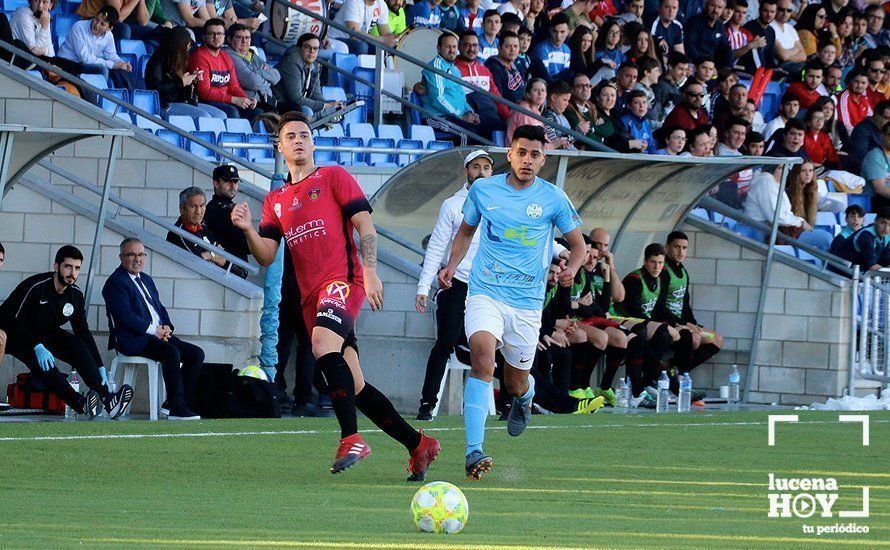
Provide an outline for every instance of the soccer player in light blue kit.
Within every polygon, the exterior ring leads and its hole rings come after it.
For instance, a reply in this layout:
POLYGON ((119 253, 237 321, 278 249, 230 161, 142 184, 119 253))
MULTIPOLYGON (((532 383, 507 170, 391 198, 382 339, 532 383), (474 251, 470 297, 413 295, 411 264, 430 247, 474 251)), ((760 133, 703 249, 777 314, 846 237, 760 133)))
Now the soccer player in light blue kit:
POLYGON ((551 262, 554 226, 561 231, 570 244, 569 261, 557 274, 561 283, 570 284, 584 260, 586 249, 580 226, 582 221, 563 190, 536 176, 545 163, 545 133, 542 127, 525 125, 516 129, 507 156, 510 166, 510 172, 475 181, 462 208, 464 219, 454 240, 448 265, 439 275, 440 287, 449 288, 457 267, 466 254, 477 227, 482 226, 479 248, 470 272, 465 317, 465 327, 470 346, 472 369, 465 388, 466 472, 468 477, 478 479, 492 467, 492 460, 482 449, 496 350, 500 349, 505 360, 504 373, 506 388, 514 397, 508 420, 508 434, 519 436, 530 422, 535 380, 528 375, 534 360, 539 333, 547 273, 551 262))

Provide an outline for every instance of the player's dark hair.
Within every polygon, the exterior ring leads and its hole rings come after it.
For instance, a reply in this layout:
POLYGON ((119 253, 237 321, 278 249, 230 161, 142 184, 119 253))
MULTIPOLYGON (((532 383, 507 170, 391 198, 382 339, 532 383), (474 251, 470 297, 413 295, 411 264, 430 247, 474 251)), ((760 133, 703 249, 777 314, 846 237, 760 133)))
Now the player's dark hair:
POLYGON ((516 13, 506 12, 501 15, 502 28, 508 26, 516 25, 518 26, 522 25, 522 21, 516 13))
POLYGON ((463 40, 466 37, 474 37, 478 39, 478 34, 474 31, 471 29, 467 29, 460 33, 458 37, 459 38, 459 42, 463 40))
POLYGON ((5 249, 2 243, 0 243, 0 253, 5 254, 5 249))
POLYGON ((727 132, 731 129, 732 126, 743 126, 747 130, 751 124, 747 120, 741 117, 737 116, 732 116, 727 120, 724 131, 727 132))
POLYGON ((571 92, 571 86, 566 81, 560 80, 552 83, 548 91, 548 95, 554 95, 558 96, 572 93, 571 92))
POLYGON ((553 16, 550 21, 549 28, 552 28, 558 25, 563 24, 570 25, 570 21, 568 16, 564 12, 560 12, 553 16))
POLYGON ((674 50, 668 54, 667 63, 668 66, 675 66, 681 63, 689 63, 690 61, 688 56, 683 53, 674 50))
POLYGON ((305 113, 298 111, 289 111, 280 117, 279 122, 278 130, 280 135, 281 131, 286 124, 290 122, 302 122, 309 126, 310 124, 310 119, 305 113))
POLYGON ((660 67, 660 62, 654 58, 648 57, 642 57, 637 64, 638 68, 641 73, 649 73, 657 67, 661 68, 660 67))
POLYGON ((760 132, 753 131, 748 133, 745 141, 745 145, 747 146, 753 143, 758 143, 765 142, 765 136, 760 132))
POLYGON ((792 118, 787 121, 784 129, 787 136, 789 130, 798 130, 806 133, 806 128, 804 122, 796 118, 792 118))
POLYGON ((450 31, 444 31, 438 36, 437 41, 437 49, 442 47, 444 40, 448 38, 454 38, 459 40, 457 35, 450 31))
POLYGON ((245 25, 239 23, 235 23, 228 28, 226 32, 226 38, 231 41, 235 35, 235 33, 246 30, 250 32, 250 28, 245 25))
POLYGON ((876 218, 886 219, 890 219, 890 207, 884 206, 878 209, 876 214, 876 218))
POLYGON ((79 249, 72 245, 63 245, 56 253, 54 261, 55 264, 62 264, 66 258, 69 259, 78 260, 82 261, 84 258, 82 253, 79 249))
POLYGON ((112 6, 106 5, 99 9, 96 16, 103 15, 105 19, 108 23, 111 28, 119 21, 120 16, 118 10, 112 6))
POLYGON ((496 15, 496 16, 500 17, 500 13, 495 9, 489 9, 484 12, 483 17, 483 22, 488 19, 496 15))
POLYGON ((644 250, 644 258, 647 259, 657 256, 666 256, 666 250, 664 246, 660 243, 650 243, 644 250))
POLYGON ((641 90, 635 89, 626 93, 624 97, 625 102, 628 106, 632 100, 641 97, 645 98, 647 94, 641 90))
POLYGON ((219 18, 211 18, 205 22, 202 29, 205 35, 210 27, 219 26, 225 28, 225 21, 219 18))
POLYGON ((521 26, 518 32, 518 36, 527 35, 532 36, 533 34, 534 33, 530 29, 525 26, 521 26))
POLYGON ((689 239, 685 233, 681 231, 672 231, 667 235, 666 243, 669 244, 676 240, 684 240, 688 241, 689 239))
POLYGON ((539 141, 544 146, 546 143, 545 129, 541 126, 529 125, 522 125, 515 130, 512 137, 511 144, 516 142, 519 139, 526 139, 532 141, 539 141))
MULTIPOLYGON (((519 35, 515 32, 509 30, 501 31, 501 32, 498 36, 499 41, 502 43, 508 38, 519 38, 519 35)), ((472 32, 474 31, 469 31, 472 32)))

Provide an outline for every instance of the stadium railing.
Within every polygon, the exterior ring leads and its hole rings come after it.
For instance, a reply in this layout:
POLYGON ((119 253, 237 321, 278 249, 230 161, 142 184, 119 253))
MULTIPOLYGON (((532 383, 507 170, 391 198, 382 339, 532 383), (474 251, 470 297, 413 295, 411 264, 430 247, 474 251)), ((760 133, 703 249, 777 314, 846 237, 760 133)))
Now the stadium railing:
POLYGON ((851 322, 850 341, 855 344, 850 346, 849 394, 853 395, 857 380, 877 382, 883 385, 890 384, 890 354, 888 350, 890 343, 890 278, 886 272, 879 270, 861 273, 856 267, 851 292, 851 322))

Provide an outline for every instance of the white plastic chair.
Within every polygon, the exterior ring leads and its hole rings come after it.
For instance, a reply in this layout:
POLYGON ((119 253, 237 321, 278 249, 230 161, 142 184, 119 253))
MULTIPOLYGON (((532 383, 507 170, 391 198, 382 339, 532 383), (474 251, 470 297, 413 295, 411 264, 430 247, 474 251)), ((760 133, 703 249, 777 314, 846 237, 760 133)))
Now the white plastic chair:
MULTIPOLYGON (((452 384, 459 384, 463 387, 463 371, 472 369, 471 367, 463 363, 458 360, 456 354, 453 353, 446 366, 446 371, 441 382, 437 397, 437 403, 431 413, 433 417, 437 416, 442 400, 446 379, 451 378, 452 384)), ((489 415, 495 415, 496 411, 493 384, 489 399, 489 415)), ((463 393, 461 393, 461 410, 463 413, 463 401, 462 399, 463 393)))
POLYGON ((161 371, 160 362, 143 357, 135 356, 128 356, 119 354, 112 360, 110 376, 118 382, 118 367, 123 365, 123 384, 134 385, 136 374, 136 368, 141 365, 146 366, 148 373, 149 389, 150 420, 154 421, 158 420, 159 405, 166 396, 166 392, 161 371))

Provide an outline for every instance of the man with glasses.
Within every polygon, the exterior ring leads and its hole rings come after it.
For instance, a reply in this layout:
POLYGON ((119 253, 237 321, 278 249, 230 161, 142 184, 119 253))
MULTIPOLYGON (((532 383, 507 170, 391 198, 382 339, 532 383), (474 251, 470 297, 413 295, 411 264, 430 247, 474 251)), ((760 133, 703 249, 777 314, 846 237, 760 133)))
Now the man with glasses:
POLYGON ((872 47, 890 46, 890 32, 884 29, 885 13, 882 4, 872 4, 865 9, 865 13, 867 21, 867 38, 875 45, 872 47))
POLYGON ((690 81, 685 84, 682 89, 682 99, 680 104, 675 107, 664 121, 664 127, 677 126, 689 131, 700 125, 710 123, 710 119, 702 107, 702 101, 705 95, 703 85, 696 81, 690 81))
POLYGON ((775 35, 775 54, 780 66, 790 74, 799 74, 802 69, 807 57, 806 53, 795 28, 790 21, 791 15, 794 11, 791 0, 778 0, 775 20, 769 25, 773 28, 775 35))
POLYGON ((876 89, 881 83, 884 77, 886 70, 883 58, 879 56, 875 56, 867 61, 866 75, 868 79, 868 85, 866 92, 871 107, 875 108, 879 103, 885 99, 884 93, 876 89))
POLYGON ((245 118, 251 120, 263 112, 257 108, 257 100, 249 98, 240 85, 232 59, 222 48, 225 35, 225 22, 220 19, 210 19, 204 25, 204 44, 190 53, 188 64, 188 72, 203 71, 204 77, 197 81, 197 92, 200 101, 221 109, 231 118, 245 118))
MULTIPOLYGON (((231 221, 231 212, 235 205, 233 200, 237 193, 240 182, 240 178, 237 168, 232 165, 222 165, 215 168, 212 173, 214 194, 207 205, 204 219, 207 229, 215 236, 217 244, 227 251, 246 262, 249 254, 249 248, 243 232, 234 227, 231 221)), ((237 266, 232 266, 232 272, 243 278, 247 278, 247 271, 237 266)))
POLYGON ((174 335, 174 326, 166 309, 161 301, 158 290, 152 278, 143 271, 147 255, 143 243, 137 238, 131 237, 123 240, 120 246, 120 266, 109 276, 102 290, 109 326, 109 349, 115 349, 123 355, 144 357, 161 362, 167 392, 168 418, 172 420, 186 420, 201 419, 198 415, 191 411, 189 404, 205 357, 202 348, 183 341, 174 335))
POLYGON ((250 28, 240 23, 235 23, 228 28, 227 35, 227 45, 225 50, 232 59, 238 81, 248 98, 255 100, 267 110, 272 110, 274 102, 272 87, 280 81, 281 76, 278 70, 270 66, 251 46, 252 38, 250 28))
POLYGON ((278 104, 278 111, 282 113, 294 110, 301 110, 307 114, 313 114, 329 108, 342 106, 342 101, 325 101, 321 91, 321 66, 316 61, 321 44, 319 37, 312 33, 305 33, 299 37, 296 44, 287 49, 277 67, 281 77, 279 81, 272 89, 278 104))

